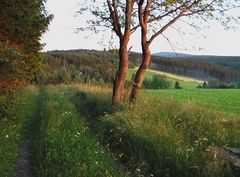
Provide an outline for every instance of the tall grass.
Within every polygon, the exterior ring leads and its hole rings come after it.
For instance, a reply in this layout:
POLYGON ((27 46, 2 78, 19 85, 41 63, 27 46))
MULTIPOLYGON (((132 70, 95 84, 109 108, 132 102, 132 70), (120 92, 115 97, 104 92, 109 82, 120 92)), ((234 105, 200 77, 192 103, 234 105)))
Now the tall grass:
POLYGON ((5 106, 2 106, 5 108, 4 112, 3 116, 0 120, 0 176, 5 177, 9 177, 13 175, 15 168, 17 164, 17 155, 19 150, 19 146, 21 142, 25 139, 26 124, 32 116, 33 112, 33 107, 32 103, 36 96, 36 90, 33 89, 31 90, 22 89, 17 91, 11 95, 8 95, 5 99, 4 97, 4 102, 5 106))
POLYGON ((109 104, 110 100, 106 93, 100 94, 89 93, 87 90, 81 90, 75 94, 74 101, 80 113, 85 115, 92 131, 98 135, 100 141, 108 148, 115 153, 115 157, 130 171, 132 176, 142 175, 147 176, 160 176, 187 177, 195 176, 204 177, 237 176, 228 163, 215 157, 214 153, 210 152, 210 147, 215 146, 226 147, 224 146, 240 147, 240 117, 227 115, 219 112, 215 112, 197 105, 195 105, 188 101, 178 102, 174 100, 160 99, 147 96, 142 96, 134 106, 122 105, 116 109, 111 108, 109 104))
POLYGON ((104 176, 108 177, 113 176, 123 176, 117 165, 108 151, 104 149, 89 131, 84 121, 76 111, 75 106, 68 101, 71 94, 66 87, 56 88, 52 87, 41 92, 40 111, 41 120, 40 129, 40 138, 35 143, 35 145, 42 144, 42 146, 36 146, 36 160, 35 158, 37 168, 36 172, 36 176, 42 177, 67 176, 81 177, 86 176, 104 176))

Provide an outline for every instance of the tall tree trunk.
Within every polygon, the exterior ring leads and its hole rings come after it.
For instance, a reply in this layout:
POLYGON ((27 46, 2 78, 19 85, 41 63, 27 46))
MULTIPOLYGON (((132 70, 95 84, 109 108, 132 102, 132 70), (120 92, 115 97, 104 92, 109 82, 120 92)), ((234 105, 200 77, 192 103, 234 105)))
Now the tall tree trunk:
POLYGON ((112 104, 117 104, 121 102, 123 98, 124 83, 128 69, 128 56, 127 45, 126 41, 124 44, 121 40, 120 43, 121 41, 119 52, 119 58, 120 58, 118 71, 117 71, 114 83, 112 99, 112 104))
POLYGON ((144 74, 148 66, 149 66, 151 55, 149 48, 150 43, 148 42, 147 38, 148 28, 147 23, 148 25, 149 10, 152 3, 152 0, 147 0, 146 3, 147 1, 145 8, 143 9, 144 0, 140 0, 138 4, 138 14, 139 22, 141 29, 141 37, 142 55, 142 62, 135 76, 134 83, 131 94, 130 98, 130 102, 134 102, 136 99, 143 82, 144 76, 144 74))
POLYGON ((119 65, 114 84, 113 88, 112 103, 113 104, 117 104, 121 102, 123 98, 124 83, 128 69, 128 52, 127 48, 131 33, 131 19, 133 8, 134 1, 130 0, 126 0, 125 18, 124 27, 124 33, 122 33, 121 28, 120 22, 120 18, 118 15, 117 4, 118 2, 119 1, 115 0, 111 3, 109 0, 108 2, 109 10, 111 14, 110 16, 113 23, 113 29, 119 37, 120 41, 119 54, 119 65))
POLYGON ((134 81, 134 85, 133 85, 131 94, 130 98, 130 102, 134 102, 136 99, 142 85, 144 77, 144 74, 146 70, 149 65, 151 57, 151 53, 150 52, 149 47, 150 46, 146 45, 142 48, 143 50, 142 58, 143 56, 142 62, 138 70, 137 71, 134 81))

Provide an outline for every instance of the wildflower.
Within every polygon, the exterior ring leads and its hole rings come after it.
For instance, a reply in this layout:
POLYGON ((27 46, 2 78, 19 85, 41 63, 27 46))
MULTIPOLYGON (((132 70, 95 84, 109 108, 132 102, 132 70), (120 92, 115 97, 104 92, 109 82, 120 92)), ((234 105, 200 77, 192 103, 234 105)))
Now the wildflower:
POLYGON ((204 137, 202 140, 204 141, 208 141, 208 139, 204 137))
POLYGON ((95 163, 98 165, 98 164, 97 160, 95 163))
POLYGON ((136 171, 140 172, 141 170, 137 168, 136 171))
POLYGON ((7 138, 9 138, 9 135, 4 136, 7 138))

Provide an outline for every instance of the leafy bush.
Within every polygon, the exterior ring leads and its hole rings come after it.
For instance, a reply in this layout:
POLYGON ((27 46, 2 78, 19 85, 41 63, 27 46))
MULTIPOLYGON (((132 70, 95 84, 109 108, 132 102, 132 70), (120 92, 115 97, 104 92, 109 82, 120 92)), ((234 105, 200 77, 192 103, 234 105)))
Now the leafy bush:
POLYGON ((212 80, 211 78, 208 82, 208 85, 205 81, 202 86, 198 86, 198 88, 237 88, 236 84, 232 83, 222 82, 214 78, 212 80))
POLYGON ((182 89, 182 88, 177 80, 175 83, 175 89, 182 89))
POLYGON ((148 89, 169 89, 171 86, 171 82, 163 78, 155 77, 151 78, 153 79, 144 79, 143 84, 143 88, 148 89))

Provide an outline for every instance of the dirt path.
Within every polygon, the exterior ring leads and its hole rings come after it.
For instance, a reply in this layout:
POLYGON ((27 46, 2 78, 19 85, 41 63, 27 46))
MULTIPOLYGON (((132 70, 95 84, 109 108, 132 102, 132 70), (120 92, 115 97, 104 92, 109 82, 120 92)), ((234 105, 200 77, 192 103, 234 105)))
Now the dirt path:
POLYGON ((30 142, 29 140, 25 140, 20 146, 18 154, 18 159, 17 157, 18 163, 15 174, 14 173, 13 177, 32 177, 31 173, 32 171, 31 158, 32 160, 32 154, 31 154, 29 146, 30 146, 30 142))
POLYGON ((28 125, 26 127, 26 132, 25 137, 22 143, 20 144, 18 153, 16 170, 13 176, 14 177, 33 177, 34 167, 34 160, 33 162, 34 156, 34 143, 36 143, 33 139, 37 139, 40 132, 41 114, 40 116, 41 108, 41 104, 40 106, 41 100, 41 95, 38 93, 35 99, 32 103, 33 105, 34 103, 32 114, 28 121, 28 125))

